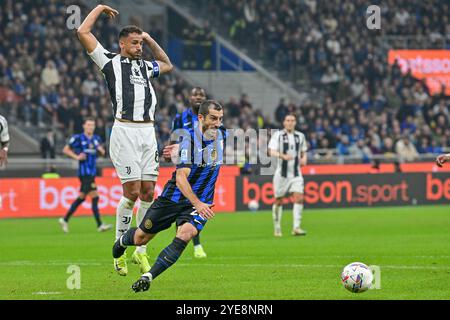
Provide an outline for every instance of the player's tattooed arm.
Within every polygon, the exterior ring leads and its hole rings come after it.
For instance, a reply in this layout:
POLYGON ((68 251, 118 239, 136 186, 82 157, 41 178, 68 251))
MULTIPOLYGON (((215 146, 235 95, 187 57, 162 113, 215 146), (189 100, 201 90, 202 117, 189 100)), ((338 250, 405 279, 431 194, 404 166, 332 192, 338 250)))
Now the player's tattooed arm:
POLYGON ((190 183, 189 185, 188 177, 191 171, 191 168, 179 168, 176 172, 176 184, 179 189, 182 193, 191 203, 195 208, 200 215, 207 219, 211 219, 214 215, 214 213, 211 208, 213 206, 202 202, 195 194, 192 189, 190 183))
POLYGON ((160 74, 162 74, 170 72, 173 70, 173 66, 168 56, 165 52, 153 38, 146 32, 144 32, 143 35, 143 39, 145 43, 149 46, 154 56, 160 67, 160 74))
POLYGON ((99 5, 91 11, 77 30, 77 34, 80 41, 83 46, 87 51, 89 53, 93 52, 97 46, 98 42, 94 35, 93 35, 91 31, 96 21, 101 14, 103 12, 111 18, 113 18, 119 14, 117 10, 105 5, 99 5))

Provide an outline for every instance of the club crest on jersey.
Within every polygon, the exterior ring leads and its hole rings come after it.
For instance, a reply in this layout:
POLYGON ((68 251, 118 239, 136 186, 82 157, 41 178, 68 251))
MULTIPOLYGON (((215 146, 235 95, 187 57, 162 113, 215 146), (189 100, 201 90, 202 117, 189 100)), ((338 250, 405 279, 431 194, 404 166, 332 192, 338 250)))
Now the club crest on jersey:
POLYGON ((212 161, 215 161, 217 158, 217 153, 216 149, 213 149, 211 152, 210 157, 212 161))
POLYGON ((145 228, 147 229, 151 229, 153 225, 152 221, 149 219, 147 219, 144 224, 145 228))

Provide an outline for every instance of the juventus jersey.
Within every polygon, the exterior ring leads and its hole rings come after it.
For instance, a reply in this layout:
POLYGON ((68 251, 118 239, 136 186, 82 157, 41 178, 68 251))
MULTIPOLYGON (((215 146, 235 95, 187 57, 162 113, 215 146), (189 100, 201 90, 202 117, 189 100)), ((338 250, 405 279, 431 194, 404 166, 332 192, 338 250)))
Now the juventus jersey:
POLYGON ((154 116, 157 99, 150 79, 159 77, 160 65, 155 61, 146 61, 142 59, 137 59, 133 60, 108 51, 98 42, 97 46, 94 51, 88 54, 91 58, 101 70, 107 83, 112 102, 113 114, 115 118, 133 121, 154 121, 154 116))
POLYGON ((10 139, 8 129, 8 125, 6 119, 2 116, 0 115, 0 148, 2 144, 1 143, 5 143, 9 141, 10 139))
POLYGON ((285 178, 292 178, 300 176, 301 172, 299 168, 301 153, 305 153, 307 150, 307 144, 306 139, 303 133, 296 131, 292 133, 288 133, 284 130, 280 130, 275 133, 270 140, 268 148, 293 157, 293 160, 285 160, 278 158, 277 166, 275 172, 276 175, 279 175, 285 178))

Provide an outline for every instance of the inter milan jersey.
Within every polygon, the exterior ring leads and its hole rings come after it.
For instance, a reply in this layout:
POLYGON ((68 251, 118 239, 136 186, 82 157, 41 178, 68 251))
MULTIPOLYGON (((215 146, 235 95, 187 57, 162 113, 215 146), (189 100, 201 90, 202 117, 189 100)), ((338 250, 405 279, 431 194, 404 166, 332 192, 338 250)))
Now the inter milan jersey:
POLYGON ((198 116, 193 112, 191 108, 190 108, 179 114, 177 114, 173 122, 172 131, 174 131, 178 129, 187 129, 194 128, 197 126, 198 122, 198 116))
POLYGON ((97 149, 101 144, 101 139, 98 135, 94 135, 90 138, 83 133, 75 135, 70 139, 69 143, 69 147, 77 154, 83 153, 86 154, 86 159, 82 161, 79 161, 79 167, 78 174, 80 177, 89 176, 96 176, 97 171, 96 168, 97 153, 97 149))
MULTIPOLYGON (((183 137, 179 150, 179 162, 177 165, 177 169, 189 167, 191 171, 188 177, 188 181, 193 191, 199 199, 201 201, 207 204, 212 204, 214 195, 215 187, 220 168, 223 162, 223 153, 226 140, 226 132, 223 127, 219 128, 216 140, 205 140, 197 125, 197 127, 189 129, 189 135, 183 137)), ((184 197, 182 193, 176 185, 176 170, 171 178, 165 186, 161 196, 177 203, 189 203, 188 199, 184 197)))

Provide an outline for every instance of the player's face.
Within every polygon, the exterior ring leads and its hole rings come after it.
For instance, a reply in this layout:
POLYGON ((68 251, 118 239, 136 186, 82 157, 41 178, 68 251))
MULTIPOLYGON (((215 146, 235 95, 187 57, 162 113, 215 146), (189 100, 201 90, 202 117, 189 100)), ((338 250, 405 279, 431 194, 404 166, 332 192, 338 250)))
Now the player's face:
POLYGON ((191 93, 190 100, 190 104, 191 106, 196 108, 197 110, 197 112, 202 102, 203 103, 206 99, 206 95, 204 90, 195 90, 191 93))
POLYGON ((95 122, 93 121, 86 121, 83 126, 84 132, 87 135, 93 135, 93 134, 95 130, 95 122))
POLYGON ((199 107, 203 101, 204 102, 206 99, 206 95, 204 90, 202 90, 196 89, 198 90, 193 90, 191 93, 190 99, 190 103, 192 107, 199 107))
POLYGON ((202 126, 205 137, 206 138, 210 140, 215 139, 217 136, 217 132, 219 128, 222 124, 223 116, 223 110, 218 111, 218 110, 211 109, 210 108, 209 113, 206 117, 202 117, 204 116, 200 114, 199 117, 199 121, 202 122, 202 126))
POLYGON ((141 35, 136 33, 132 33, 125 37, 121 38, 119 42, 122 53, 122 55, 126 56, 133 59, 140 59, 142 56, 143 37, 142 33, 141 35))
POLYGON ((293 116, 287 116, 284 121, 283 126, 284 124, 284 129, 290 132, 295 130, 296 122, 296 118, 293 116))

